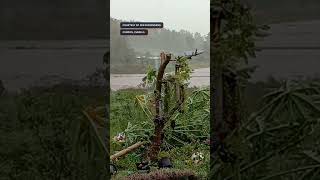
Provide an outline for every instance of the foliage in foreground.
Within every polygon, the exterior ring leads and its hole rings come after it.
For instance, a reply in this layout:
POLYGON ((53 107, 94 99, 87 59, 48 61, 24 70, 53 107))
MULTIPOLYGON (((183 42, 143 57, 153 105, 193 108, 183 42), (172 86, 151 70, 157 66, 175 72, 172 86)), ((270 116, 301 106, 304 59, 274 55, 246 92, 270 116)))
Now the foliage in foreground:
MULTIPOLYGON (((254 20, 250 9, 241 0, 211 0, 213 13, 212 20, 215 29, 212 56, 214 60, 215 74, 216 78, 213 85, 215 89, 214 99, 215 107, 212 112, 215 118, 213 130, 215 135, 221 133, 220 123, 225 123, 234 112, 239 112, 232 117, 242 120, 235 127, 230 128, 223 140, 224 146, 220 146, 219 150, 211 155, 212 159, 210 179, 224 180, 233 179, 259 180, 276 179, 282 180, 301 179, 319 179, 320 155, 318 151, 319 147, 319 126, 320 108, 319 104, 320 88, 318 80, 289 80, 282 82, 276 82, 276 89, 270 90, 264 95, 259 106, 248 111, 245 106, 247 102, 243 98, 243 93, 247 86, 247 82, 241 83, 240 79, 244 77, 249 80, 253 71, 247 71, 246 75, 237 73, 238 69, 248 65, 248 57, 255 57, 255 41, 267 27, 259 27, 254 20), (231 80, 224 78, 232 72, 231 80), (229 112, 231 106, 235 111, 229 112), (228 72, 227 68, 233 70, 228 72), (218 22, 222 22, 221 27, 218 22)), ((265 89, 271 88, 265 85, 265 89)))
MULTIPOLYGON (((276 179, 283 180, 300 179, 304 180, 317 179, 319 176, 320 159, 319 146, 319 133, 320 123, 319 119, 320 113, 319 101, 320 95, 320 87, 318 82, 314 80, 312 81, 284 81, 281 86, 276 89, 269 91, 260 102, 258 110, 253 112, 242 125, 238 132, 229 136, 227 142, 230 152, 234 154, 241 163, 240 169, 235 169, 233 162, 225 163, 220 160, 216 160, 211 172, 214 179, 230 179, 238 177, 244 178, 250 180, 258 179, 259 180, 276 179)), ((268 88, 265 83, 264 89, 268 88)))
MULTIPOLYGON (((261 34, 260 30, 266 30, 268 27, 259 27, 254 20, 250 10, 241 0, 212 0, 213 16, 211 20, 214 25, 213 52, 212 56, 215 70, 214 93, 214 125, 213 129, 215 134, 224 133, 223 144, 212 156, 210 179, 225 180, 235 179, 258 180, 267 180, 271 179, 288 180, 303 179, 301 180, 319 179, 320 155, 318 151, 319 147, 319 126, 320 108, 319 104, 320 88, 318 80, 301 80, 297 81, 289 80, 282 82, 276 82, 276 89, 270 90, 264 96, 260 102, 260 107, 257 103, 255 108, 250 109, 254 111, 248 111, 245 106, 247 102, 242 97, 248 83, 241 83, 241 77, 250 80, 251 70, 244 74, 236 73, 241 68, 248 65, 248 57, 255 57, 255 41, 261 34), (234 114, 233 119, 240 119, 234 127, 228 129, 226 133, 221 131, 221 124, 228 122, 230 115, 236 112, 240 113, 234 114), (225 78, 232 74, 231 78, 225 78)), ((266 85, 264 89, 270 89, 266 85)))
POLYGON ((99 153, 94 152, 95 158, 88 158, 88 147, 99 150, 95 144, 95 140, 89 136, 83 136, 88 139, 92 146, 85 146, 79 143, 75 146, 77 134, 75 127, 79 126, 83 122, 87 122, 87 117, 83 114, 83 110, 90 106, 98 106, 104 104, 104 89, 61 85, 63 86, 42 89, 38 88, 26 90, 19 94, 7 94, 0 97, 0 150, 1 164, 0 173, 1 179, 15 179, 19 180, 28 179, 38 180, 49 179, 47 180, 80 179, 105 179, 107 171, 105 167, 106 163, 104 157, 99 153))
MULTIPOLYGON (((170 127, 166 128, 165 137, 165 141, 160 152, 159 157, 169 157, 172 159, 175 170, 184 170, 191 169, 195 170, 197 175, 205 178, 209 169, 209 146, 204 144, 204 141, 208 138, 209 132, 209 92, 205 89, 189 89, 187 93, 190 95, 186 102, 187 102, 184 113, 179 113, 175 114, 176 125, 174 129, 170 127), (191 159, 192 154, 197 152, 203 152, 205 157, 202 163, 198 164, 194 164, 191 159)), ((138 101, 137 97, 141 97, 140 95, 145 93, 143 90, 130 89, 126 90, 122 90, 111 93, 111 120, 110 124, 111 128, 111 135, 110 133, 111 140, 110 145, 112 154, 129 146, 138 141, 149 141, 154 129, 153 125, 152 116, 149 116, 146 109, 147 101, 138 101), (125 132, 127 139, 125 143, 119 143, 111 139, 120 132, 125 132)), ((123 177, 137 172, 135 164, 141 161, 141 157, 146 149, 142 148, 120 159, 116 163, 120 171, 116 177, 123 177)))

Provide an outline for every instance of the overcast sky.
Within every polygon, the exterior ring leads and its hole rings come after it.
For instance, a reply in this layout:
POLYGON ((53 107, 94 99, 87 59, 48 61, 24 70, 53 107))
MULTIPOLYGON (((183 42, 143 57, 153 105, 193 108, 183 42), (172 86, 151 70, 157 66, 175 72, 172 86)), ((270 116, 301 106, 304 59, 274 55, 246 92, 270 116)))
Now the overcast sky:
POLYGON ((209 19, 210 13, 210 0, 111 0, 111 17, 122 20, 150 21, 155 22, 163 22, 165 28, 170 29, 179 30, 183 29, 192 32, 198 32, 203 35, 207 34, 210 30, 210 23, 209 19))

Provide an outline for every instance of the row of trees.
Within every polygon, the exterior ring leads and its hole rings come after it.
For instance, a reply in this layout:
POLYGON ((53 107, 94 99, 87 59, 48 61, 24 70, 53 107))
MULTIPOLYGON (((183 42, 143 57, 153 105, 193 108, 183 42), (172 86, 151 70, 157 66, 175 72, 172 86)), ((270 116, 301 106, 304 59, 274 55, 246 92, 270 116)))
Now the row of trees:
MULTIPOLYGON (((167 51, 173 53, 180 53, 191 50, 200 49, 209 50, 210 42, 210 35, 203 36, 199 33, 193 33, 183 30, 179 31, 164 29, 149 29, 149 36, 120 36, 120 20, 110 18, 111 29, 110 33, 111 41, 111 65, 116 64, 135 64, 136 62, 135 56, 138 54, 150 54, 158 57, 160 51, 167 51)), ((207 58, 210 56, 206 56, 207 58)))
POLYGON ((204 36, 197 32, 196 33, 192 33, 188 31, 184 30, 177 31, 173 30, 163 29, 157 30, 153 30, 151 29, 148 36, 142 38, 140 37, 129 37, 128 40, 129 44, 137 49, 142 49, 144 50, 149 49, 158 51, 161 50, 173 52, 181 52, 189 50, 192 50, 196 48, 201 49, 207 44, 209 44, 208 38, 209 36, 208 35, 204 36))
MULTIPOLYGON (((161 29, 149 29, 149 34, 146 36, 131 36, 121 37, 121 41, 126 41, 127 45, 138 51, 140 50, 147 51, 151 51, 153 50, 158 52, 161 51, 179 52, 183 52, 189 50, 194 50, 195 48, 202 49, 210 45, 210 37, 209 33, 206 35, 202 35, 198 32, 192 33, 188 31, 184 30, 177 31, 175 30, 171 30, 165 28, 161 29)), ((112 18, 110 20, 111 34, 110 32, 111 38, 119 39, 120 35, 120 22, 122 21, 112 18)), ((118 44, 112 41, 111 44, 117 48, 118 44)), ((124 44, 119 44, 122 45, 124 44)))
POLYGON ((131 48, 130 47, 126 38, 125 37, 120 35, 120 21, 118 21, 115 19, 110 19, 110 52, 112 52, 110 55, 110 60, 111 65, 114 64, 125 64, 134 63, 135 59, 135 53, 133 49, 131 48))

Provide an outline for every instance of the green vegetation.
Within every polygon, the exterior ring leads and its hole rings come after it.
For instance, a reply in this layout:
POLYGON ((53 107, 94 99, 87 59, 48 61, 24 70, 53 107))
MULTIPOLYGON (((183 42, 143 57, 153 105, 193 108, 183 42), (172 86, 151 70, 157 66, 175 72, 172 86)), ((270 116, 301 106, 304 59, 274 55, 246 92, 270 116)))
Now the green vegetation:
MULTIPOLYGON (((19 180, 30 179, 36 180, 51 179, 81 179, 85 180, 90 179, 106 179, 107 175, 105 167, 107 158, 98 146, 98 142, 94 136, 93 132, 88 125, 88 118, 83 111, 88 112, 88 109, 96 108, 105 104, 104 96, 105 92, 105 87, 100 88, 84 87, 63 84, 48 88, 35 88, 27 90, 17 94, 6 93, 0 97, 0 152, 1 162, 0 175, 3 180, 15 179, 19 180), (82 128, 80 134, 78 127, 82 128)), ((107 128, 100 128, 101 138, 106 132, 107 128)))
POLYGON ((213 161, 211 165, 210 179, 228 179, 265 180, 273 179, 282 180, 300 179, 302 180, 319 179, 319 156, 319 126, 320 108, 319 104, 320 88, 318 79, 285 80, 281 81, 271 78, 266 82, 248 83, 255 68, 248 66, 247 58, 255 56, 255 46, 254 39, 263 34, 267 27, 257 25, 250 10, 243 5, 240 0, 232 0, 228 1, 212 0, 214 15, 211 19, 214 31, 213 44, 214 50, 211 55, 213 59, 215 80, 213 93, 214 99, 214 118, 212 151, 211 157, 213 161))
MULTIPOLYGON (((319 147, 319 134, 317 130, 319 128, 319 105, 318 100, 320 93, 319 80, 293 81, 278 81, 273 79, 272 81, 253 83, 248 84, 244 102, 247 106, 242 111, 248 111, 246 118, 243 123, 239 128, 237 133, 232 134, 227 138, 226 143, 231 154, 236 154, 236 157, 241 160, 240 174, 242 178, 250 180, 257 179, 277 179, 281 180, 292 179, 317 179, 319 176, 319 160, 320 155, 318 151, 319 147), (261 100, 262 94, 265 94, 261 100)), ((213 175, 218 178, 229 179, 236 176, 238 172, 234 168, 234 162, 224 163, 220 161, 215 161, 213 175)))
POLYGON ((111 115, 110 119, 112 140, 111 147, 111 153, 115 154, 110 159, 120 167, 120 172, 113 178, 121 178, 126 177, 132 173, 137 174, 139 169, 138 165, 142 163, 152 167, 150 175, 145 175, 151 177, 153 173, 158 173, 156 167, 162 168, 160 165, 153 165, 153 163, 158 163, 161 158, 168 158, 174 163, 173 167, 177 170, 197 170, 196 177, 206 177, 209 169, 209 146, 205 144, 205 140, 209 138, 209 107, 210 97, 208 89, 188 89, 188 84, 192 70, 189 66, 189 59, 200 54, 196 50, 192 55, 173 58, 172 54, 161 53, 161 63, 158 70, 151 68, 148 69, 144 82, 145 90, 123 90, 111 93, 111 115), (146 147, 141 147, 137 152, 126 151, 140 142, 147 142, 146 147), (175 69, 174 73, 164 73, 169 63, 174 61, 175 69), (121 155, 117 156, 119 150, 121 155), (121 156, 128 155, 125 157, 121 156))
MULTIPOLYGON (((266 26, 257 26, 251 11, 243 7, 239 0, 230 0, 227 9, 233 12, 224 17, 218 16, 213 17, 212 22, 215 28, 212 54, 215 77, 214 88, 209 94, 209 89, 185 89, 186 97, 183 111, 174 112, 175 122, 174 128, 170 127, 171 123, 166 123, 164 140, 157 158, 170 157, 174 166, 168 173, 174 171, 184 174, 183 170, 190 170, 199 177, 217 180, 239 179, 252 180, 296 180, 318 180, 320 175, 320 120, 320 79, 292 80, 282 81, 270 78, 267 82, 250 83, 251 74, 256 68, 248 66, 247 58, 255 55, 254 39, 264 30, 268 30, 266 26), (214 131, 216 139, 212 138, 212 147, 217 151, 210 155, 209 146, 204 142, 208 137, 210 128, 214 131), (210 93, 214 93, 214 112, 209 111, 210 93), (196 162, 190 157, 198 152, 204 154, 200 162, 196 162), (214 127, 209 127, 210 113, 214 114, 214 127), (216 25, 217 21, 224 21, 221 26, 216 25), (212 161, 209 167, 209 156, 212 161)), ((46 179, 52 180, 69 179, 79 180, 96 179, 107 179, 106 167, 109 156, 105 143, 108 139, 104 111, 106 87, 84 87, 62 84, 51 88, 33 88, 17 94, 12 94, 0 89, 0 168, 0 175, 3 180, 46 179)), ((152 107, 154 103, 154 92, 138 89, 128 89, 111 92, 110 130, 110 155, 139 141, 145 141, 149 143, 115 162, 120 171, 113 178, 120 179, 129 175, 137 176, 136 163, 140 162, 145 151, 151 144, 154 127, 152 107), (114 139, 120 132, 125 134, 125 141, 121 142, 114 139)), ((134 54, 125 40, 115 39, 127 51, 126 55, 116 51, 114 59, 119 57, 122 63, 127 63, 134 54)), ((156 73, 150 68, 146 80, 152 84, 156 73)), ((185 68, 185 73, 182 80, 188 79, 189 69, 185 68)), ((215 3, 213 7, 222 10, 221 3, 215 3)), ((168 103, 176 103, 168 96, 168 103)), ((159 173, 152 167, 152 174, 159 173)), ((105 62, 109 60, 106 53, 105 62)))
MULTIPOLYGON (((209 146, 204 143, 209 134, 209 91, 205 89, 189 89, 188 92, 189 96, 184 114, 180 113, 176 114, 176 125, 175 129, 168 127, 165 131, 165 141, 162 147, 162 150, 159 155, 159 158, 164 156, 172 158, 175 169, 188 170, 186 169, 194 170, 198 176, 205 177, 209 170, 209 146), (202 162, 198 164, 194 163, 191 158, 192 154, 197 152, 201 152, 204 154, 204 158, 202 162)), ((110 124, 111 130, 110 135, 111 139, 110 143, 111 149, 111 155, 133 144, 138 141, 151 141, 150 137, 153 133, 154 129, 152 118, 147 115, 144 111, 145 104, 141 104, 141 99, 146 92, 142 90, 132 89, 123 90, 115 91, 111 93, 111 120, 110 124), (124 132, 126 136, 126 140, 123 144, 112 139, 120 132, 124 132)), ((135 173, 137 173, 136 164, 140 162, 146 147, 138 149, 136 152, 131 153, 115 162, 118 167, 120 172, 114 178, 120 178, 135 173)))

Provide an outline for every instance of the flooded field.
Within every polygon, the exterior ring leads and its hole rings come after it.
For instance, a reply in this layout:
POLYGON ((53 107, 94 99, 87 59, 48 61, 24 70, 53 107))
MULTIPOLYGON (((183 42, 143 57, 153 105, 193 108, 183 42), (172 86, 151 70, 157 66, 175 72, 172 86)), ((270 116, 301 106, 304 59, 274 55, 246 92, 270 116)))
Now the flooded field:
POLYGON ((257 53, 257 58, 251 59, 250 64, 259 66, 253 77, 253 81, 263 80, 271 76, 279 78, 292 78, 304 76, 319 76, 320 74, 319 66, 320 68, 320 21, 315 19, 314 21, 294 22, 270 25, 270 35, 262 41, 256 43, 263 50, 257 53))
MULTIPOLYGON (((111 80, 110 85, 111 83, 111 89, 114 90, 129 88, 135 88, 139 86, 142 82, 142 78, 146 76, 143 74, 111 74, 111 80)), ((210 68, 203 68, 201 69, 197 69, 192 73, 190 83, 190 87, 198 87, 209 86, 210 84, 210 68)))
POLYGON ((104 40, 97 40, 93 41, 20 41, 0 42, 0 79, 3 80, 5 87, 9 90, 14 91, 22 88, 26 88, 32 85, 38 84, 42 82, 55 81, 59 79, 81 80, 90 74, 94 73, 97 68, 103 68, 103 56, 106 51, 105 42, 104 40))
MULTIPOLYGON (((106 50, 106 40, 80 40, 78 41, 5 41, 0 42, 0 78, 8 90, 17 90, 21 88, 25 88, 35 84, 40 83, 44 79, 48 80, 43 82, 53 82, 60 78, 74 80, 80 80, 84 78, 88 75, 94 73, 97 68, 103 68, 103 56, 106 50)), ((250 60, 250 64, 259 66, 253 77, 254 81, 267 79, 269 76, 282 77, 307 76, 319 75, 320 59, 320 37, 318 34, 320 31, 320 21, 311 21, 309 22, 302 22, 271 25, 270 36, 263 41, 258 42, 258 46, 262 48, 262 51, 257 53, 257 58, 250 60)), ((111 74, 111 89, 120 89, 128 87, 135 87, 140 84, 144 74, 111 74)), ((197 69, 192 75, 191 86, 204 86, 209 85, 209 67, 202 69, 197 69)))

